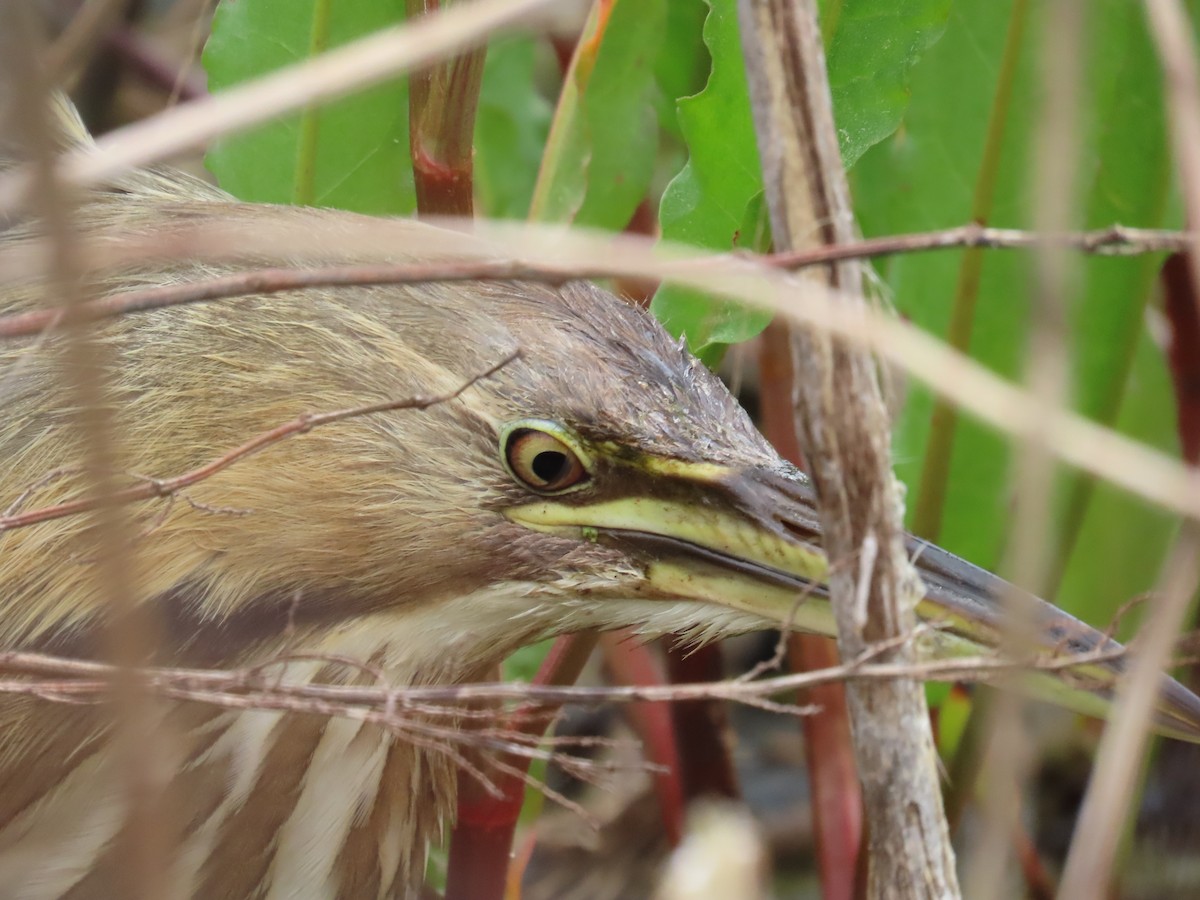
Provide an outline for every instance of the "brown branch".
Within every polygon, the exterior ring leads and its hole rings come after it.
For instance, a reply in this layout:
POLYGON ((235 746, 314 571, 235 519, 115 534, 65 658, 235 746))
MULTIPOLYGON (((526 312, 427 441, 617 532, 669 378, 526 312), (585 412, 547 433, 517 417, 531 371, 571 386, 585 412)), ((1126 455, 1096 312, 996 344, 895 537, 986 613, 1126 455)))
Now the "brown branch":
POLYGON ((909 253, 972 248, 1018 250, 1029 250, 1050 246, 1096 255, 1137 255, 1146 253, 1177 252, 1177 248, 1189 246, 1195 240, 1191 233, 1168 230, 1134 228, 1116 224, 1103 229, 1043 233, 1025 230, 988 227, 973 223, 951 228, 850 241, 804 250, 777 253, 763 258, 772 264, 782 268, 797 269, 825 263, 909 253))
MULTIPOLYGON (((754 682, 737 681, 645 687, 618 686, 593 688, 516 685, 510 683, 420 687, 389 687, 378 669, 349 658, 324 655, 298 655, 278 658, 271 663, 230 671, 145 667, 133 672, 153 695, 164 699, 203 703, 235 711, 272 711, 343 718, 375 724, 420 747, 449 756, 485 792, 498 797, 507 778, 530 785, 553 801, 574 809, 573 805, 504 759, 553 761, 588 782, 623 765, 574 756, 572 752, 602 746, 622 746, 622 742, 603 738, 545 737, 527 727, 513 727, 514 718, 502 708, 479 709, 479 702, 520 701, 517 714, 524 722, 538 716, 556 716, 563 703, 640 702, 727 700, 803 716, 812 709, 762 700, 769 695, 849 679, 893 679, 899 676, 971 679, 1018 667, 1049 671, 1113 660, 1124 651, 1110 649, 1054 659, 1014 662, 988 658, 941 661, 910 668, 870 663, 887 647, 878 647, 854 662, 824 670, 754 682), (371 674, 378 683, 372 687, 290 683, 266 670, 271 666, 312 659, 331 662, 371 674), (459 724, 463 718, 497 720, 498 726, 463 729, 459 724)), ((0 670, 33 678, 0 680, 0 693, 37 697, 49 702, 87 704, 107 701, 113 694, 112 677, 120 668, 110 664, 32 653, 0 652, 0 670)))
MULTIPOLYGON (((396 410, 422 410, 455 399, 476 383, 489 377, 519 356, 520 350, 514 350, 485 370, 471 377, 452 390, 439 394, 396 399, 323 413, 305 413, 290 421, 262 433, 204 465, 179 475, 166 478, 138 477, 138 485, 113 491, 103 498, 106 504, 126 504, 142 500, 175 496, 182 490, 210 477, 239 461, 287 438, 347 419, 396 410)), ((101 501, 94 497, 81 497, 50 506, 0 517, 0 533, 11 530, 96 509, 101 501)), ((222 509, 218 511, 240 514, 245 511, 222 509)), ((21 498, 30 494, 27 488, 21 498)))
MULTIPOLYGON (((230 670, 142 667, 135 670, 152 692, 167 698, 195 701, 238 710, 275 710, 352 718, 387 724, 390 717, 414 713, 459 718, 465 715, 492 716, 502 711, 470 709, 471 703, 512 701, 527 705, 521 714, 533 714, 539 707, 612 702, 673 702, 717 699, 743 703, 836 682, 906 679, 971 682, 988 681, 1009 673, 1034 672, 1062 674, 1079 667, 1113 662, 1129 654, 1128 648, 1110 647, 1081 653, 1009 659, 994 655, 904 663, 876 661, 926 631, 923 627, 901 638, 872 645, 850 662, 808 672, 781 675, 750 682, 736 680, 650 686, 593 686, 497 683, 421 686, 375 686, 291 683, 267 670, 274 666, 286 667, 295 657, 284 657, 248 668, 230 670)), ((112 692, 111 676, 117 667, 111 664, 31 652, 11 651, 0 653, 0 671, 17 677, 0 681, 0 693, 41 696, 54 701, 100 699, 112 692)), ((793 714, 806 714, 808 707, 776 703, 793 714)), ((538 735, 526 734, 528 741, 542 741, 538 735)))
MULTIPOLYGON (((891 467, 890 424, 878 380, 877 365, 868 350, 815 328, 794 328, 791 337, 797 429, 816 491, 826 553, 830 560, 830 594, 841 657, 855 659, 869 646, 887 643, 912 631, 917 580, 904 550, 902 508, 891 467)), ((855 237, 854 220, 835 127, 816 0, 739 0, 738 12, 750 97, 774 239, 779 248, 804 250, 815 244, 845 244, 855 237)), ((866 897, 950 899, 959 895, 953 852, 942 806, 935 751, 922 686, 913 679, 852 681, 847 692, 859 775, 869 829, 866 897)), ((821 280, 840 291, 839 301, 851 315, 865 308, 862 267, 843 261, 829 264, 821 280)), ((884 657, 905 667, 912 662, 914 649, 901 640, 884 657)))
MULTIPOLYGON (((320 287, 373 286, 487 280, 523 280, 556 284, 572 280, 607 278, 625 273, 622 265, 597 263, 573 267, 506 260, 456 261, 375 265, 351 264, 305 268, 269 267, 180 284, 131 291, 92 301, 85 308, 86 314, 96 319, 210 301, 320 287)), ((715 262, 732 262, 748 258, 777 269, 798 270, 845 260, 877 258, 891 255, 968 248, 1031 250, 1048 244, 1089 254, 1128 255, 1178 251, 1191 245, 1194 236, 1187 232, 1131 228, 1119 225, 1097 230, 1051 234, 967 225, 948 229, 859 240, 805 250, 763 255, 725 254, 672 265, 674 272, 700 274, 715 262)), ((54 327, 64 310, 46 309, 0 316, 0 339, 30 336, 54 327)))

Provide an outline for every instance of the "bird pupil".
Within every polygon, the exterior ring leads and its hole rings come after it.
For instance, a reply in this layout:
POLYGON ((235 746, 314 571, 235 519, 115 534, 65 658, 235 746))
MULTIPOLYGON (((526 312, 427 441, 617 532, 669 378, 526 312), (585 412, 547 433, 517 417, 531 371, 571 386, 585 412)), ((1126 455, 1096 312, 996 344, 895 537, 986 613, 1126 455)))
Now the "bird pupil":
POLYGON ((533 473, 541 480, 546 483, 552 483, 563 475, 568 465, 567 457, 564 453, 557 451, 542 451, 534 456, 531 466, 533 473))

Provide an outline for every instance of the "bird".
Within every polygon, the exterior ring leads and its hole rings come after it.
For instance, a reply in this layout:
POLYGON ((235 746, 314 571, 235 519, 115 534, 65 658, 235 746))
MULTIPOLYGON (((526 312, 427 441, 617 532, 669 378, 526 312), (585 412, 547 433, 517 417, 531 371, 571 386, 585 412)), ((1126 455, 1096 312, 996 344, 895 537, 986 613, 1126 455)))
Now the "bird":
MULTIPOLYGON (((779 457, 720 379, 643 311, 588 282, 494 281, 301 289, 139 312, 92 323, 94 337, 113 362, 106 389, 124 476, 163 478, 201 467, 267 430, 306 414, 438 394, 455 394, 424 409, 399 408, 353 417, 271 444, 186 489, 186 503, 147 498, 129 510, 140 528, 128 551, 136 602, 157 621, 156 664, 211 669, 251 668, 287 655, 290 681, 355 685, 372 676, 336 662, 355 659, 397 685, 457 684, 481 679, 514 649, 552 635, 619 627, 699 641, 782 625, 834 635, 814 489, 802 471, 779 457)), ((171 700, 154 707, 167 744, 162 800, 168 881, 178 896, 213 900, 407 897, 419 893, 428 845, 454 813, 455 762, 374 723, 171 700)), ((121 849, 129 837, 129 807, 108 708, 0 694, 0 881, 6 896, 28 900, 93 900, 131 894, 121 849)), ((84 547, 91 519, 79 514, 0 532, 0 648, 93 659, 103 654, 106 605, 84 547)), ((0 507, 26 509, 70 501, 86 490, 85 451, 65 389, 61 334, 0 341, 0 507)), ((159 169, 133 173, 78 197, 71 221, 77 233, 109 246, 204 225, 247 234, 266 224, 307 235, 368 229, 372 220, 344 212, 245 203, 189 175, 159 169)), ((1005 581, 912 536, 908 549, 925 586, 916 613, 929 626, 918 647, 928 657, 975 655, 1001 645, 1005 581)), ((197 260, 181 254, 133 261, 95 275, 89 289, 103 298, 255 268, 255 257, 197 260)), ((1080 681, 1062 672, 1030 673, 1029 687, 1073 708, 1103 715, 1123 663, 1115 658, 1091 663, 1080 681)), ((1031 596, 1037 651, 1116 648, 1106 635, 1031 596)), ((1165 734, 1200 742, 1200 698, 1164 678, 1156 725, 1165 734)), ((361 261, 405 262, 447 234, 414 220, 391 225, 410 239, 361 261)), ((0 315, 26 312, 42 305, 43 282, 26 275, 0 281, 0 315)), ((34 249, 44 230, 31 213, 0 221, 0 253, 34 249)), ((86 149, 89 139, 69 109, 61 114, 68 144, 86 149)))

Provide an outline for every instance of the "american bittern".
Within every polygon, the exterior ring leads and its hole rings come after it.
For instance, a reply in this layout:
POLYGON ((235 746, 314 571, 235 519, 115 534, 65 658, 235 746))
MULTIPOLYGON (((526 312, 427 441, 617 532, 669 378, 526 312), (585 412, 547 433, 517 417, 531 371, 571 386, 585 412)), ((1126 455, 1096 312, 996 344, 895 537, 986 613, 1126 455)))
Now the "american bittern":
MULTIPOLYGON (((131 549, 140 599, 162 623, 161 663, 231 668, 270 660, 282 653, 350 657, 379 666, 395 684, 476 679, 522 643, 575 629, 624 627, 711 637, 781 624, 832 634, 813 493, 803 474, 777 456, 722 384, 645 315, 590 284, 483 283, 303 291, 133 314, 94 326, 115 360, 111 397, 127 471, 162 477, 193 469, 297 414, 447 390, 519 347, 520 357, 448 403, 351 419, 272 446, 205 480, 145 530, 131 549)), ((165 730, 175 736, 169 797, 170 882, 183 897, 390 897, 416 888, 429 837, 453 807, 453 765, 370 724, 272 712, 238 712, 179 702, 165 708, 165 730)), ((126 895, 118 849, 128 826, 126 801, 103 709, 7 695, 0 702, 0 882, 7 897, 104 898, 126 895)), ((89 555, 78 553, 89 519, 79 515, 9 531, 0 558, 0 647, 95 655, 106 619, 89 555)), ((0 503, 51 504, 78 494, 83 450, 64 391, 59 341, 52 335, 1 346, 0 503)), ((208 222, 245 234, 266 220, 308 230, 361 228, 362 219, 341 213, 247 205, 184 177, 144 174, 83 199, 74 216, 78 233, 111 246, 208 222)), ((918 613, 936 626, 923 646, 932 655, 970 654, 999 643, 999 579, 914 538, 911 549, 928 589, 918 613)), ((103 296, 253 266, 254 258, 219 264, 156 259, 107 272, 94 287, 103 296)), ((1038 650, 1082 651, 1107 645, 1099 632, 1037 601, 1038 650)), ((1070 706, 1100 710, 1121 665, 1110 661, 1088 667, 1089 689, 1047 673, 1029 677, 1070 706)), ((1163 732, 1200 739, 1200 699, 1165 681, 1157 717, 1163 732)), ((41 304, 44 286, 27 277, 0 287, 5 314, 41 304)), ((347 678, 342 668, 321 660, 291 664, 289 675, 322 682, 347 678)), ((40 237, 38 222, 10 221, 0 239, 9 252, 40 237)), ((412 223, 414 245, 432 232, 412 223)))

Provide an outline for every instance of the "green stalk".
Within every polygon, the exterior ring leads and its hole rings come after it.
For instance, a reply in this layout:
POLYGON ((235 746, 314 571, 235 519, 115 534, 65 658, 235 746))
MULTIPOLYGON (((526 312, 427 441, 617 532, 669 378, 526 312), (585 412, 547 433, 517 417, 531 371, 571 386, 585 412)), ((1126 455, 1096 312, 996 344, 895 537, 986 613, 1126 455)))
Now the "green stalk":
MULTIPOLYGON (((981 161, 972 203, 971 221, 985 226, 992 212, 1005 129, 1008 122, 1020 50, 1029 15, 1029 0, 1016 0, 1011 15, 981 161)), ((958 415, 953 405, 940 398, 935 401, 931 418, 930 433, 924 457, 912 522, 912 531, 928 540, 937 541, 941 529, 958 415)), ((952 347, 963 352, 968 352, 974 324, 984 252, 982 248, 969 248, 963 252, 946 340, 952 347)))
MULTIPOLYGON (((300 131, 297 155, 297 163, 292 201, 294 205, 309 206, 315 204, 315 180, 316 158, 319 139, 320 109, 314 105, 305 108, 300 117, 300 131)), ((317 0, 314 4, 309 52, 309 58, 315 57, 325 52, 328 47, 333 0, 317 0)))

